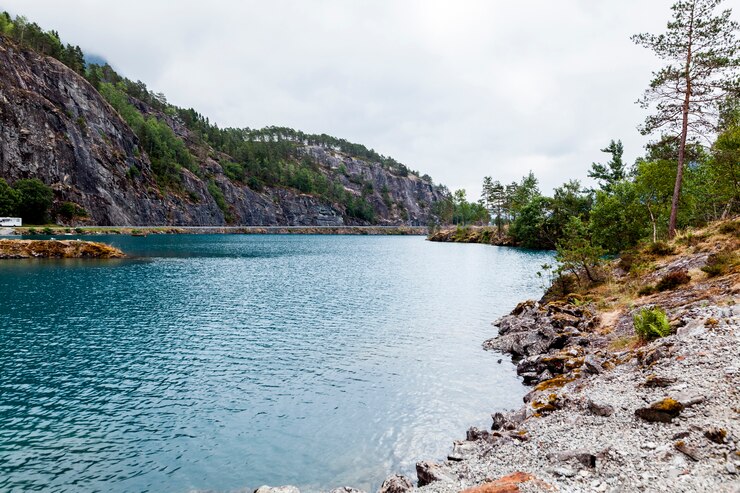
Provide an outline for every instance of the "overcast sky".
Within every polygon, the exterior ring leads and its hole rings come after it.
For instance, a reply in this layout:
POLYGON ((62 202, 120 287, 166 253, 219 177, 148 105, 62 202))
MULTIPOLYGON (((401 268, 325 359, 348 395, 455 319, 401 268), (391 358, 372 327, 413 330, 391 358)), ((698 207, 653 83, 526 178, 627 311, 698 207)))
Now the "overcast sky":
MULTIPOLYGON (((612 139, 622 138, 628 163, 642 153, 646 139, 635 130, 646 114, 635 102, 660 64, 648 51, 631 43, 628 36, 641 31, 663 32, 672 0, 526 0, 522 1, 430 0, 264 0, 260 1, 192 0, 129 0, 122 2, 91 0, 0 0, 0 6, 60 33, 63 40, 106 58, 122 75, 144 81, 153 91, 164 92, 172 104, 195 108, 221 126, 256 127, 279 124, 314 133, 327 133, 363 144, 392 157, 454 189, 467 188, 470 198, 477 198, 484 174, 508 183, 533 170, 546 193, 570 177, 585 179, 590 163, 608 158, 598 151, 612 139)), ((739 0, 728 0, 738 18, 739 0)))

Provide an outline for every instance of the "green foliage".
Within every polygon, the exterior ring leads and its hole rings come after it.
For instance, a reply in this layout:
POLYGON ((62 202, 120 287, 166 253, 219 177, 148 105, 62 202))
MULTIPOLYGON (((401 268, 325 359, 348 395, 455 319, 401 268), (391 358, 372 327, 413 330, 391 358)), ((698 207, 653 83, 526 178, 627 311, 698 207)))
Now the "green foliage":
POLYGON ((674 271, 667 274, 657 283, 655 287, 657 291, 663 291, 672 290, 681 285, 686 284, 690 282, 691 278, 686 271, 678 270, 680 271, 674 271))
POLYGON ((60 204, 57 210, 57 214, 62 218, 68 221, 73 219, 74 217, 79 216, 86 215, 86 211, 77 205, 71 202, 65 202, 60 204))
POLYGON ((588 173, 588 176, 597 180, 602 191, 609 193, 612 188, 626 178, 626 169, 622 158, 624 150, 621 140, 615 141, 611 140, 609 145, 600 151, 611 154, 612 158, 607 164, 592 163, 591 168, 588 173))
POLYGON ((0 178, 0 216, 12 216, 16 213, 20 199, 19 193, 8 185, 6 181, 2 178, 0 178))
POLYGON ((737 253, 732 251, 724 251, 712 254, 708 257, 706 265, 701 268, 702 271, 706 273, 710 277, 715 277, 723 275, 729 272, 732 267, 737 264, 737 253))
POLYGON ((580 281, 583 274, 590 284, 598 280, 598 271, 603 262, 602 258, 605 252, 602 248, 593 244, 586 224, 577 217, 571 217, 565 228, 562 239, 558 243, 556 257, 561 271, 571 273, 580 281))
POLYGON ((551 211, 552 198, 540 196, 534 196, 524 207, 520 209, 515 219, 512 223, 509 232, 512 237, 517 243, 526 248, 553 248, 555 243, 548 228, 548 221, 551 211))
POLYGON ((241 164, 237 163, 230 162, 226 162, 221 164, 225 175, 231 180, 237 182, 243 182, 245 178, 245 173, 244 168, 241 164))
POLYGON ((116 85, 106 82, 101 82, 99 91, 124 119, 139 137, 141 147, 150 157, 153 172, 158 184, 163 187, 177 188, 181 187, 181 180, 180 169, 186 168, 197 174, 198 168, 194 159, 181 139, 177 137, 169 126, 153 117, 146 118, 129 102, 125 86, 120 82, 116 85))
POLYGON ((50 236, 55 232, 49 227, 44 227, 42 230, 42 234, 49 236, 50 236))
POLYGON ((225 214, 229 212, 227 204, 222 191, 218 184, 214 180, 210 180, 207 187, 208 191, 221 211, 225 214))
POLYGON ((634 183, 623 181, 610 186, 610 192, 602 191, 597 191, 593 207, 590 212, 590 228, 595 242, 609 253, 616 253, 634 245, 647 234, 649 228, 646 210, 640 199, 634 183))
POLYGON ((671 331, 670 325, 668 321, 666 313, 659 307, 653 308, 643 308, 633 316, 633 321, 635 332, 641 339, 648 340, 664 337, 670 335, 671 331))
POLYGON ((16 211, 22 218, 24 223, 37 224, 42 224, 48 221, 48 213, 53 201, 53 190, 38 179, 25 179, 14 182, 14 188, 18 195, 19 199, 16 211))

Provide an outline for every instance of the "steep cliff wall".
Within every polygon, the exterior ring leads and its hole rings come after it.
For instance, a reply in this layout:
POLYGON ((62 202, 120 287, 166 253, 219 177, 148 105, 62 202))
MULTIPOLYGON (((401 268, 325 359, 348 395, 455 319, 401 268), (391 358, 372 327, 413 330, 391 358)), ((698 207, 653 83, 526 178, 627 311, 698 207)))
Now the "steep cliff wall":
MULTIPOLYGON (((89 212, 88 222, 101 225, 239 225, 326 225, 363 224, 367 222, 350 216, 342 205, 289 188, 264 188, 259 192, 229 179, 216 159, 218 155, 176 119, 159 115, 186 144, 197 161, 199 172, 182 169, 182 187, 178 190, 161 189, 155 180, 149 158, 140 148, 137 136, 120 116, 86 80, 58 61, 18 46, 0 36, 0 176, 10 182, 25 178, 38 178, 55 190, 55 202, 74 202, 89 212), (210 181, 218 185, 227 207, 219 207, 207 187, 210 181)), ((338 181, 351 193, 364 197, 373 206, 376 224, 427 224, 432 205, 443 196, 433 185, 414 176, 396 176, 379 164, 365 161, 320 147, 299 145, 296 153, 315 161, 319 170, 333 181, 338 181)), ((145 113, 153 111, 139 102, 133 101, 145 113)))

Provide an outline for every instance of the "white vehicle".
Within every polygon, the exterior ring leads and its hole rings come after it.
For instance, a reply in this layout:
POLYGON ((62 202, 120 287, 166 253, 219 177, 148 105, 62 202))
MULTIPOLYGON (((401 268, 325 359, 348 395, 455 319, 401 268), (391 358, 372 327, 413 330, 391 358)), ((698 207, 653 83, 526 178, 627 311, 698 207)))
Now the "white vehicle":
POLYGON ((17 227, 22 226, 22 220, 21 218, 13 217, 0 217, 0 227, 17 227))

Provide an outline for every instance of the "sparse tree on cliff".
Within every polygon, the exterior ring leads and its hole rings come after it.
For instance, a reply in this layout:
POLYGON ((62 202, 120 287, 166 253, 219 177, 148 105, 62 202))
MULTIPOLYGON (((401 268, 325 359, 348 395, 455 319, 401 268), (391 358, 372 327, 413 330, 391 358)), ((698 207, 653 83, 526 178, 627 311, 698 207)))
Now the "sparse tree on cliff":
POLYGON ((727 9, 716 15, 715 10, 723 0, 680 0, 672 6, 673 16, 664 34, 657 35, 646 33, 633 36, 632 40, 639 45, 649 48, 669 63, 654 74, 649 86, 639 103, 646 108, 654 108, 654 113, 648 117, 641 129, 642 134, 676 131, 680 137, 677 170, 668 229, 669 237, 675 236, 678 207, 681 191, 687 139, 691 136, 702 136, 715 130, 717 107, 722 98, 730 91, 737 90, 740 47, 735 37, 739 24, 730 19, 731 11, 727 9))

